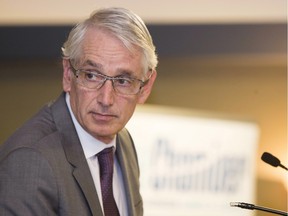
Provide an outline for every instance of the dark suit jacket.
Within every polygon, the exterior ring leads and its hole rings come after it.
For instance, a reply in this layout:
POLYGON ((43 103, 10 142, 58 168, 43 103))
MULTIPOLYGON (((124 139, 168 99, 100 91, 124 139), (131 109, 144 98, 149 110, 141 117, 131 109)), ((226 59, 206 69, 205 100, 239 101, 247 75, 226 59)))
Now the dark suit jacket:
MULTIPOLYGON (((84 216, 88 215, 101 216, 103 215, 91 174, 65 101, 65 94, 63 93, 55 103, 50 104, 45 107, 35 116, 14 133, 0 148, 0 215, 42 216, 47 215, 51 216, 55 215, 68 216, 84 216)), ((123 175, 127 197, 129 216, 139 216, 143 215, 143 206, 142 199, 139 192, 139 170, 136 152, 132 139, 126 130, 122 130, 117 136, 116 146, 117 145, 116 154, 120 164, 123 175)))

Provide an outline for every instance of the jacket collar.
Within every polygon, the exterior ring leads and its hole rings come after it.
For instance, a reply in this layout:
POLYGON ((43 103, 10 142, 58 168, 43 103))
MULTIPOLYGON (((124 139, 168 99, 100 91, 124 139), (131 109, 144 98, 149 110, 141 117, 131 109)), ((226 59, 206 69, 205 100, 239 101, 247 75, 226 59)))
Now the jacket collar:
POLYGON ((52 113, 57 129, 61 133, 62 137, 62 143, 66 156, 68 162, 74 167, 73 174, 74 177, 78 183, 87 201, 93 215, 99 215, 100 212, 102 212, 101 207, 94 184, 84 153, 69 112, 65 100, 65 93, 62 93, 58 99, 51 106, 52 113))

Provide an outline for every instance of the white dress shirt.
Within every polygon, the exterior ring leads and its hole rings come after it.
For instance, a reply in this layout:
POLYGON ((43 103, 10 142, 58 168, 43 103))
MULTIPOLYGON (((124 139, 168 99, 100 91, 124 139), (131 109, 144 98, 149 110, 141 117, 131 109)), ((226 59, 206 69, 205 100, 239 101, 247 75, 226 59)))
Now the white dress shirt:
MULTIPOLYGON (((114 148, 114 154, 116 149, 116 136, 110 144, 106 144, 96 139, 83 129, 75 117, 71 109, 70 100, 70 95, 66 92, 66 102, 75 127, 79 138, 91 173, 93 178, 94 184, 96 188, 99 200, 103 211, 103 206, 101 188, 100 180, 99 167, 98 159, 96 155, 104 149, 113 146, 114 148)), ((126 197, 121 169, 116 156, 114 158, 114 162, 113 183, 113 192, 114 198, 121 216, 125 216, 129 214, 128 213, 126 197)))

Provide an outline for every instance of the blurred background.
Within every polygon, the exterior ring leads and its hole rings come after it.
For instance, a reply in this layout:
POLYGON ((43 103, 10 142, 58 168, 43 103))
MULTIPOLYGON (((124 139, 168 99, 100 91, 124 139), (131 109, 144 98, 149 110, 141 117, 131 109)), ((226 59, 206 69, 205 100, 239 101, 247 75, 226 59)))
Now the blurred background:
MULTIPOLYGON (((61 84, 62 73, 61 66, 61 47, 73 25, 86 17, 95 9, 108 6, 122 6, 132 10, 142 17, 148 26, 155 43, 159 57, 158 77, 152 94, 147 103, 210 112, 249 119, 258 123, 261 132, 257 154, 257 192, 256 204, 287 211, 287 175, 284 170, 267 165, 260 159, 263 152, 267 151, 278 157, 284 165, 288 165, 287 152, 287 0, 253 0, 247 1, 225 0, 186 0, 156 1, 148 0, 143 2, 128 0, 117 1, 107 0, 64 0, 60 1, 54 0, 47 1, 39 0, 1 0, 0 5, 0 92, 1 104, 0 123, 0 143, 4 142, 12 132, 45 104, 59 95, 62 89, 61 84)), ((257 216, 269 214, 257 212, 257 216)))

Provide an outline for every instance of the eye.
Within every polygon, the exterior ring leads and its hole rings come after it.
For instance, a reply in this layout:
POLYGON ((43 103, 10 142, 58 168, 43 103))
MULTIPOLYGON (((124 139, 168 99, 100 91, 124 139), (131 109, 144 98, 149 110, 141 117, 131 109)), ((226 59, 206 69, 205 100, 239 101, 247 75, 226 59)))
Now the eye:
POLYGON ((86 73, 86 79, 93 80, 94 80, 98 77, 96 76, 94 76, 96 75, 92 73, 86 73))
POLYGON ((119 78, 115 79, 115 81, 114 81, 116 85, 124 87, 128 87, 134 84, 133 83, 134 80, 129 78, 125 78, 117 77, 119 78))
POLYGON ((104 79, 101 75, 94 72, 90 72, 86 71, 84 73, 84 79, 87 81, 96 82, 100 82, 104 79))

